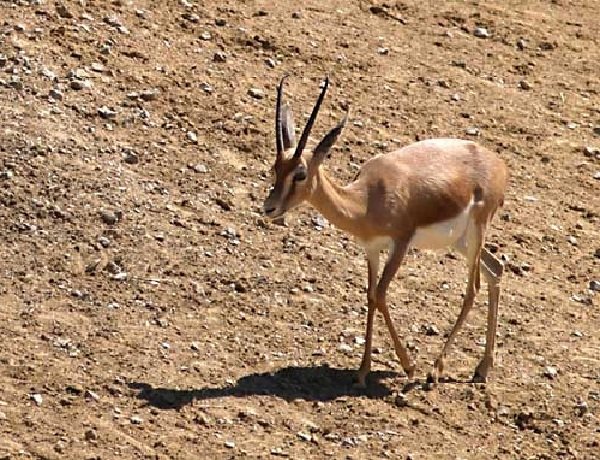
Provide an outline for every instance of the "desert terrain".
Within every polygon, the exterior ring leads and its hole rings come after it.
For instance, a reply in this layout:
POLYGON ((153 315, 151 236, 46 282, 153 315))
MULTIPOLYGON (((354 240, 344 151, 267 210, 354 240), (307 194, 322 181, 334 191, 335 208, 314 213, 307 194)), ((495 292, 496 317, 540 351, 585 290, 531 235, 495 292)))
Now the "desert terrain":
MULTIPOLYGON (((5 0, 0 2, 0 441, 0 459, 202 459, 206 458, 459 459, 594 459, 600 452, 600 8, 594 0, 388 1, 285 1, 5 0), (367 159, 422 138, 457 137, 475 140, 503 157, 511 173, 505 203, 493 222, 485 243, 505 261, 497 336, 496 366, 486 384, 470 384, 470 377, 484 350, 486 285, 446 361, 446 381, 432 388, 408 384, 380 315, 376 316, 373 371, 364 390, 352 386, 362 355, 366 317, 366 262, 362 248, 307 206, 289 213, 283 226, 265 222, 260 213, 275 156, 274 113, 277 83, 289 73, 285 96, 302 128, 327 74, 332 82, 312 135, 316 141, 351 107, 350 121, 324 167, 341 183, 349 182, 367 159)), ((465 261, 451 251, 410 253, 388 293, 395 325, 417 363, 417 380, 422 383, 460 309, 466 278, 465 261)))

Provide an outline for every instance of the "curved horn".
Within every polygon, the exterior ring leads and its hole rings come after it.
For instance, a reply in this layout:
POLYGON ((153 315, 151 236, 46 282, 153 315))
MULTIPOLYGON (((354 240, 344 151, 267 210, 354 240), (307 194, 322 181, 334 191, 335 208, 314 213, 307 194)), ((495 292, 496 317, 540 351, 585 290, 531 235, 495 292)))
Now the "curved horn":
POLYGON ((315 105, 313 109, 309 119, 304 129, 300 139, 298 143, 294 155, 295 160, 300 157, 305 147, 312 128, 315 121, 329 84, 329 79, 327 76, 324 81, 323 88, 315 105))
POLYGON ((282 158, 284 147, 282 132, 281 111, 282 103, 283 87, 284 81, 288 75, 284 75, 281 80, 278 86, 277 92, 276 111, 275 123, 276 137, 277 159, 278 161, 282 158))

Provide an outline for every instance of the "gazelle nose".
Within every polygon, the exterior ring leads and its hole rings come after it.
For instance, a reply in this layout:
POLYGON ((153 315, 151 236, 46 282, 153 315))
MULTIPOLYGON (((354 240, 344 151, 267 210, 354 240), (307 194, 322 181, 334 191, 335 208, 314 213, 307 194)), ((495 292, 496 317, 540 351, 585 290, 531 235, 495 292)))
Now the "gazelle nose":
POLYGON ((271 214, 276 211, 276 207, 270 206, 272 207, 265 207, 264 209, 264 213, 267 215, 271 214))

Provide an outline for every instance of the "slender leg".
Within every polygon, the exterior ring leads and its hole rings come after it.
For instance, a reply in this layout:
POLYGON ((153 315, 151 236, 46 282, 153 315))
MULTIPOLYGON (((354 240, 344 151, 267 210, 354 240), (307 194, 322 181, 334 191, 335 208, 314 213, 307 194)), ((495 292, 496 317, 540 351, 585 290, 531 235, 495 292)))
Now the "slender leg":
POLYGON ((367 321, 365 339, 365 346, 362 361, 358 373, 357 382, 356 386, 362 388, 366 388, 366 377, 370 371, 371 365, 372 341, 373 321, 376 308, 375 298, 380 252, 377 250, 367 252, 368 276, 368 287, 367 291, 368 309, 367 321))
POLYGON ((400 341, 397 334, 386 303, 386 293, 389 285, 401 264, 406 253, 407 247, 407 243, 403 241, 396 241, 389 258, 385 266, 381 277, 377 285, 376 300, 377 309, 381 311, 383 315, 393 341, 396 353, 400 360, 401 364, 409 379, 413 379, 415 368, 415 364, 409 356, 405 348, 400 341))
POLYGON ((482 247, 481 256, 481 268, 488 285, 488 309, 486 339, 486 344, 484 356, 476 368, 472 380, 475 382, 485 382, 489 371, 493 366, 497 324, 497 317, 500 289, 500 282, 504 267, 502 263, 492 254, 486 249, 482 247))
POLYGON ((436 382, 443 371, 444 365, 443 361, 458 332, 464 323, 473 305, 475 297, 479 287, 480 256, 485 226, 478 224, 473 224, 472 231, 469 231, 467 247, 467 254, 469 270, 467 288, 460 313, 446 341, 440 354, 434 363, 434 368, 432 373, 427 376, 429 381, 436 382))

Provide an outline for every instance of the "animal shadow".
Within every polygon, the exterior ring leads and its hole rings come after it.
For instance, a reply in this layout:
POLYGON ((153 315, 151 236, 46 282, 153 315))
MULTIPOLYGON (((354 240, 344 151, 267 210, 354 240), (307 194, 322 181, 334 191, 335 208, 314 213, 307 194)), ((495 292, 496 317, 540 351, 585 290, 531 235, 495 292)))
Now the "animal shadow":
POLYGON ((139 391, 136 398, 146 401, 147 405, 162 409, 178 409, 191 403, 195 400, 206 400, 233 396, 241 398, 256 395, 276 396, 287 401, 303 399, 309 401, 330 401, 345 396, 366 396, 372 399, 380 399, 392 394, 392 390, 380 381, 395 377, 399 374, 388 371, 374 371, 369 374, 367 389, 358 389, 353 386, 356 372, 352 370, 331 368, 327 366, 309 367, 300 367, 290 366, 271 372, 250 374, 239 379, 235 385, 215 388, 208 387, 204 388, 187 390, 180 390, 168 388, 154 388, 147 383, 133 382, 129 384, 129 388, 139 391))

